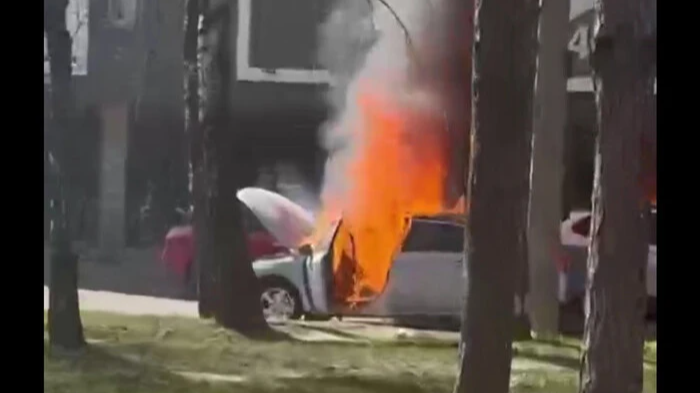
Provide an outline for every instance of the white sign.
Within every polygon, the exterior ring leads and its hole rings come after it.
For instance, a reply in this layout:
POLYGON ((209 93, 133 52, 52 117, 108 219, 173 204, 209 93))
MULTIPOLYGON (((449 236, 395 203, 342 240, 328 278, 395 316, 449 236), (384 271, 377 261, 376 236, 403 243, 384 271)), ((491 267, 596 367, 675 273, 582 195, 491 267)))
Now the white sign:
POLYGON ((572 52, 578 55, 579 60, 587 60, 589 55, 589 27, 586 25, 579 25, 571 37, 568 43, 567 49, 572 52))
MULTIPOLYGON (((88 28, 88 8, 89 0, 70 0, 66 10, 66 18, 67 28, 72 38, 72 70, 73 75, 87 75, 88 47, 88 41, 89 37, 88 28)), ((44 35, 44 77, 50 75, 49 58, 48 54, 46 37, 44 35)))
MULTIPOLYGON (((590 51, 591 29, 593 22, 593 14, 585 18, 584 13, 593 11, 594 7, 594 0, 571 0, 570 18, 570 22, 573 26, 573 33, 571 33, 567 46, 567 50, 575 56, 573 60, 579 64, 585 64, 589 61, 590 51)), ((587 64, 584 68, 585 72, 581 72, 581 66, 573 68, 580 68, 567 80, 567 90, 570 92, 594 92, 593 83, 590 74, 591 70, 587 64)), ((656 78, 653 87, 654 94, 656 94, 656 78)))

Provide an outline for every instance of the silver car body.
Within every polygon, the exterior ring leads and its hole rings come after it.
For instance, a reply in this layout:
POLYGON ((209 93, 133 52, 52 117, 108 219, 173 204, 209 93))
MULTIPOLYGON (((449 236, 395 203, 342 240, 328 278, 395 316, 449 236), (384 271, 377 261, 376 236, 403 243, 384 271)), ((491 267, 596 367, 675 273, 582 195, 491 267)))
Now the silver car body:
MULTIPOLYGON (((353 310, 343 310, 344 314, 371 316, 400 316, 404 315, 459 316, 461 311, 461 295, 463 291, 462 252, 418 252, 401 252, 394 261, 390 270, 388 283, 383 293, 366 306, 353 310)), ((258 278, 281 278, 293 286, 299 294, 305 313, 322 314, 339 314, 329 303, 328 293, 332 282, 325 270, 329 268, 328 247, 309 256, 294 255, 278 258, 267 258, 255 261, 253 267, 258 278)), ((429 224, 453 226, 449 223, 436 222, 429 224)), ((456 226, 457 230, 462 231, 462 227, 456 226)), ((415 225, 423 220, 416 220, 415 225)))
MULTIPOLYGON (((411 231, 442 231, 453 233, 452 238, 458 240, 458 244, 447 244, 447 250, 439 250, 440 243, 433 247, 426 240, 426 233, 420 233, 421 244, 402 250, 392 264, 386 288, 375 300, 358 309, 341 311, 345 315, 372 316, 407 316, 414 315, 459 317, 461 310, 461 302, 465 281, 462 266, 462 252, 463 228, 460 224, 442 220, 413 219, 411 231)), ((329 253, 337 224, 316 247, 312 255, 304 255, 294 252, 289 256, 265 258, 255 261, 252 267, 259 279, 283 280, 295 288, 303 305, 303 313, 338 315, 339 311, 329 304, 332 276, 329 272, 330 266, 329 253)), ((308 225, 289 225, 290 218, 298 216, 298 220, 308 220, 307 216, 301 214, 298 208, 288 209, 277 198, 270 198, 262 195, 269 192, 258 189, 244 189, 245 198, 240 198, 256 215, 274 211, 278 213, 259 219, 272 234, 282 239, 302 239, 310 233, 297 233, 306 229, 308 225), (274 208, 256 206, 261 203, 278 205, 274 208), (284 233, 290 231, 295 234, 284 233)), ((285 243, 293 251, 302 244, 285 243)), ((412 241, 410 232, 406 242, 412 241)), ((436 241, 444 238, 434 237, 436 241)))

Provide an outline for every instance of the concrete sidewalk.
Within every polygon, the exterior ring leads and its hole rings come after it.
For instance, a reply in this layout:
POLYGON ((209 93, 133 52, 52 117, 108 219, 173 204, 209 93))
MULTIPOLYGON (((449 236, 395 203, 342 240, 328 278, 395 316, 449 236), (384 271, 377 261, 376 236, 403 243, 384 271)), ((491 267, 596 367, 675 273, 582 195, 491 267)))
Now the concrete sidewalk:
MULTIPOLYGON (((164 298, 135 295, 130 295, 105 291, 98 291, 83 289, 79 289, 79 300, 81 311, 101 311, 113 313, 132 315, 150 315, 165 316, 198 317, 197 303, 193 301, 188 301, 164 298)), ((47 310, 49 306, 49 291, 47 286, 44 286, 44 310, 47 310)))

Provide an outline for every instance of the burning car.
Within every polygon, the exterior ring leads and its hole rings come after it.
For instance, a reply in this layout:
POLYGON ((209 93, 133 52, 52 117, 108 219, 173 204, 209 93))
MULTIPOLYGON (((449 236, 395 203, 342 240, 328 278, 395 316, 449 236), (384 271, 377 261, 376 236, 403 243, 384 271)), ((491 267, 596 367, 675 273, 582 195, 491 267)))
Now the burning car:
POLYGON ((311 244, 303 242, 311 236, 314 226, 310 216, 292 202, 265 190, 249 188, 240 191, 239 197, 258 218, 262 225, 284 245, 297 250, 293 254, 277 257, 264 257, 254 262, 253 268, 262 285, 261 305, 266 319, 295 319, 303 315, 316 317, 336 315, 369 316, 429 316, 459 318, 461 311, 461 299, 464 284, 462 269, 464 227, 457 219, 443 218, 407 218, 408 230, 400 250, 391 263, 387 281, 383 291, 347 302, 348 284, 357 273, 358 265, 337 263, 339 232, 343 231, 343 219, 332 222, 325 233, 311 244))

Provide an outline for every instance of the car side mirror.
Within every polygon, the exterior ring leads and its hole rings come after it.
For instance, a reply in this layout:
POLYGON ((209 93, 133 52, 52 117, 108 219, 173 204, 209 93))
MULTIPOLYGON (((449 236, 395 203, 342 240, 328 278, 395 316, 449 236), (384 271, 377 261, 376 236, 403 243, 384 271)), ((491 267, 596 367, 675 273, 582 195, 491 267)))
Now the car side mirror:
POLYGON ((313 251, 312 246, 309 244, 305 244, 301 246, 298 249, 299 254, 304 256, 308 256, 312 255, 313 251))

